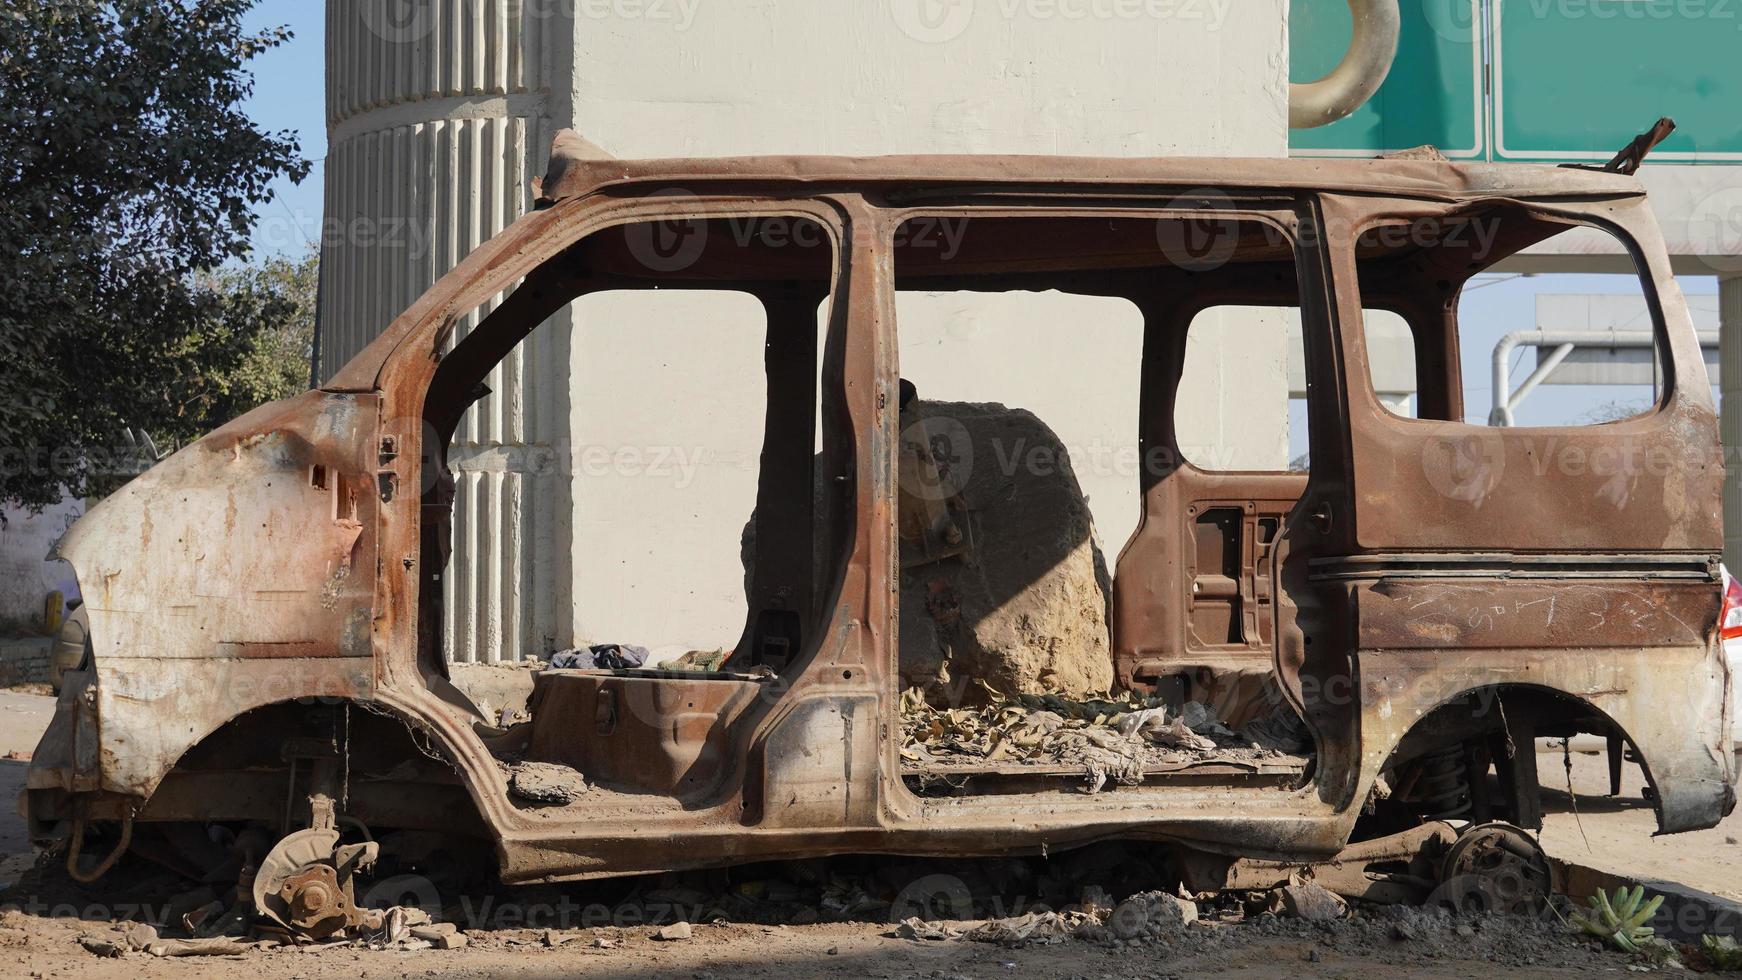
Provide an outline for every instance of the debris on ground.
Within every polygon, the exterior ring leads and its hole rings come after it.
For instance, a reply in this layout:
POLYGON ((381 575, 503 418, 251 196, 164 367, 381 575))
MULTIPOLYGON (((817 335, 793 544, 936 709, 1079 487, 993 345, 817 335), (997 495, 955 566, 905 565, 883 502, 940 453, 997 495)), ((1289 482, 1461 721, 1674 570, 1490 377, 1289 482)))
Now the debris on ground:
POLYGON ((210 956, 230 956, 241 955, 247 952, 249 947, 234 940, 221 938, 208 939, 176 939, 153 942, 144 947, 144 952, 155 957, 210 956))
POLYGON ((1150 891, 1131 896, 1116 907, 1106 922, 1114 937, 1122 940, 1143 939, 1167 939, 1176 937, 1185 929, 1199 920, 1199 911, 1196 903, 1159 891, 1150 891))
POLYGON ((587 785, 583 774, 569 766, 551 763, 521 761, 523 762, 501 764, 507 775, 509 792, 515 797, 533 803, 549 805, 567 805, 587 792, 587 785))
POLYGON ((1060 942, 1081 934, 1100 925, 1099 920, 1081 911, 1054 912, 1049 910, 1031 912, 1020 916, 989 920, 961 933, 962 941, 988 943, 1009 947, 1060 942))
POLYGON ((929 702, 921 690, 911 687, 900 700, 905 734, 901 754, 904 765, 931 769, 984 764, 1047 764, 1082 769, 1089 793, 1096 793, 1110 782, 1123 786, 1140 784, 1147 767, 1188 763, 1212 754, 1253 762, 1281 757, 1277 751, 1260 746, 1224 726, 1211 706, 1193 701, 1175 709, 1160 698, 1147 698, 1135 693, 1078 700, 1052 695, 1000 696, 988 687, 983 707, 940 708, 929 702))
POLYGON ((1305 722, 1293 708, 1279 699, 1270 711, 1254 719, 1241 729, 1241 736, 1247 741, 1263 749, 1287 755, 1295 755, 1310 752, 1313 746, 1311 734, 1305 722))
POLYGON ((1287 914, 1312 922, 1334 921, 1347 915, 1348 905, 1344 899, 1313 882, 1308 881, 1289 885, 1281 889, 1280 898, 1283 909, 1287 914))

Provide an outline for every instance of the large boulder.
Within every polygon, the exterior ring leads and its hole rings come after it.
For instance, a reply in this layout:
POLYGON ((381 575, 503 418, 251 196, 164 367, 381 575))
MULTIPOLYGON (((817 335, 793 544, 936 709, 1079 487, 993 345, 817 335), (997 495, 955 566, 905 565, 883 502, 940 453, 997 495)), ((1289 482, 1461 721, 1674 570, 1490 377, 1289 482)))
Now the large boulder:
POLYGON ((1109 690, 1113 682, 1108 613, 1110 581, 1087 503, 1058 435, 1031 412, 1002 405, 915 401, 902 411, 900 670, 905 685, 922 687, 935 704, 973 703, 988 696, 979 681, 1001 695, 1050 693, 1075 698, 1109 690))

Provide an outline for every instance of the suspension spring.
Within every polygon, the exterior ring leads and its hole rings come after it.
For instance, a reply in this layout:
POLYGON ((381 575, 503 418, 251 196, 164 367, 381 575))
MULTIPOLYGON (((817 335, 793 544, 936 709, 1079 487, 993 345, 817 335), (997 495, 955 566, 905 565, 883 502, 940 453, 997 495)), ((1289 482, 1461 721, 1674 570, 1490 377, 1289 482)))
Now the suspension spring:
POLYGON ((1416 795, 1429 818, 1443 820, 1465 817, 1472 810, 1471 785, 1463 746, 1455 745, 1423 757, 1420 761, 1421 771, 1416 795))

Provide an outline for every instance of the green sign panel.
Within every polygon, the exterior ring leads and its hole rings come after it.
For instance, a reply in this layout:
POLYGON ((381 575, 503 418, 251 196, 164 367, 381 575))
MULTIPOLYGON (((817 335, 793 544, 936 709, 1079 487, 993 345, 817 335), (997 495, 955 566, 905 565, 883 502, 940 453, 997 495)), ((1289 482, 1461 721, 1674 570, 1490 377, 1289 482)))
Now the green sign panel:
POLYGON ((1650 155, 1654 162, 1742 162, 1742 3, 1737 0, 1493 0, 1496 20, 1492 55, 1496 84, 1493 111, 1495 159, 1554 162, 1605 161, 1662 115, 1675 118, 1679 130, 1650 155))
MULTIPOLYGON (((1291 148, 1297 156, 1366 156, 1431 143, 1451 158, 1543 162, 1606 161, 1662 115, 1676 119, 1679 131, 1652 153, 1653 163, 1742 163, 1742 0, 1400 0, 1402 27, 1396 63, 1374 99, 1346 119, 1317 129, 1291 131, 1291 148)), ((1347 0, 1294 0, 1290 10, 1292 77, 1297 83, 1323 77, 1340 60, 1350 43, 1351 23, 1347 0)))
MULTIPOLYGON (((1486 159, 1482 78, 1485 70, 1481 44, 1482 0, 1401 0, 1402 25, 1397 60, 1375 97, 1347 118, 1323 127, 1291 131, 1291 147, 1297 156, 1370 156, 1432 143, 1453 159, 1486 159)), ((1290 11, 1292 81, 1305 82, 1321 78, 1333 69, 1349 47, 1353 24, 1347 0, 1293 0, 1290 11)))

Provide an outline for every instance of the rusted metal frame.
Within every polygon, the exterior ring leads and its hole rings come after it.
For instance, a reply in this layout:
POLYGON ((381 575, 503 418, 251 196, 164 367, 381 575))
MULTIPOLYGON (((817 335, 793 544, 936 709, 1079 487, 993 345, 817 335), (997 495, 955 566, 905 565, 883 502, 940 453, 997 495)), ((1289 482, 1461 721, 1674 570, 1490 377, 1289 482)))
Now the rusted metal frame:
MULTIPOLYGON (((1118 216, 1160 220, 1164 219, 1203 220, 1204 211, 1166 206, 1176 200, 1145 208, 1142 201, 1132 201, 1128 208, 1115 209, 1099 208, 1090 209, 1072 208, 1062 202, 1056 207, 981 207, 968 205, 950 206, 943 201, 887 212, 883 217, 886 229, 885 240, 893 251, 893 233, 906 221, 915 217, 950 216, 989 218, 1018 217, 1028 219, 1048 216, 1062 219, 1118 216)), ((1215 209, 1217 214, 1233 220, 1249 219, 1267 222, 1294 241, 1299 241, 1296 223, 1307 210, 1303 202, 1297 202, 1295 209, 1280 211, 1274 208, 1246 208, 1236 202, 1233 206, 1215 209)), ((1312 265, 1302 260, 1302 249, 1296 245, 1296 280, 1302 284, 1303 319, 1311 319, 1305 311, 1309 304, 1305 288, 1312 265)), ((1248 294, 1233 287, 1224 298, 1245 298, 1248 294)), ((911 791, 903 784, 898 788, 903 796, 911 796, 911 791)), ((1273 600, 1276 606, 1281 606, 1283 595, 1277 593, 1273 600)), ((1181 326, 1189 322, 1189 315, 1176 322, 1181 326)), ((1273 194, 1265 203, 1274 205, 1275 201, 1273 194)), ((892 726, 900 721, 891 717, 892 726)), ((1322 289, 1317 293, 1321 298, 1325 295, 1322 289)), ((1208 301, 1204 306, 1219 305, 1208 301)))
MULTIPOLYGON (((1268 500, 1280 494, 1292 502, 1299 497, 1296 481, 1304 488, 1306 475, 1204 471, 1185 459, 1177 438, 1176 412, 1189 328, 1202 311, 1229 305, 1298 308, 1301 302, 1298 280, 1291 283, 1286 295, 1267 284, 1245 283, 1274 267, 1268 263, 1251 269, 1239 264, 1156 282, 1137 299, 1146 323, 1141 379, 1139 438, 1143 456, 1143 518, 1119 556, 1115 578, 1114 648, 1116 673, 1127 685, 1172 663, 1183 666, 1233 660, 1235 653, 1195 649, 1191 641, 1190 590, 1184 574, 1189 562, 1180 542, 1189 540, 1190 508, 1207 496, 1245 501, 1268 500), (1141 583, 1140 587, 1120 588, 1121 579, 1141 583)), ((1270 672, 1274 671, 1274 634, 1254 660, 1270 672)))
POLYGON ((1322 607, 1306 575, 1307 560, 1320 550, 1333 527, 1320 520, 1321 515, 1334 513, 1344 483, 1342 435, 1345 411, 1340 382, 1343 363, 1336 346, 1336 317, 1326 228, 1334 228, 1319 207, 1316 195, 1302 195, 1295 201, 1296 245, 1294 249, 1308 389, 1308 431, 1313 463, 1298 503, 1282 521, 1271 555, 1274 669, 1280 691, 1307 723, 1315 741, 1314 783, 1318 800, 1339 816, 1335 820, 1345 838, 1353 824, 1361 797, 1348 778, 1349 764, 1359 758, 1358 732, 1347 706, 1323 705, 1306 690, 1304 679, 1321 680, 1328 674, 1347 673, 1346 651, 1336 642, 1335 603, 1322 607))
MULTIPOLYGON (((1347 209, 1344 221, 1354 221, 1355 233, 1359 234, 1364 227, 1376 225, 1397 219, 1433 218, 1435 211, 1416 202, 1378 202, 1378 200, 1365 200, 1358 205, 1348 205, 1347 198, 1331 198, 1327 207, 1337 207, 1344 204, 1347 209)), ((1365 372, 1352 367, 1351 372, 1362 378, 1352 378, 1352 384, 1358 387, 1352 394, 1352 402, 1362 407, 1361 423, 1352 434, 1354 446, 1360 447, 1359 428, 1363 425, 1422 425, 1404 420, 1397 420, 1383 416, 1361 396, 1369 388, 1364 381, 1365 372)), ((1395 746, 1395 741, 1404 734, 1394 721, 1383 721, 1373 713, 1373 705, 1364 705, 1364 731, 1367 731, 1367 742, 1374 743, 1373 749, 1388 748, 1388 742, 1395 746)), ((1573 207, 1566 209, 1542 209, 1542 205, 1531 202, 1504 202, 1518 208, 1522 215, 1540 211, 1562 221, 1579 225, 1602 225, 1609 222, 1602 219, 1594 219, 1588 214, 1573 207)), ((1389 717, 1412 717, 1436 706, 1430 701, 1416 701, 1402 700, 1387 704, 1389 717)), ((1357 306, 1361 305, 1361 294, 1353 279, 1346 283, 1340 282, 1340 288, 1350 312, 1357 306)), ((1506 768, 1514 778, 1509 782, 1516 783, 1529 782, 1529 774, 1524 764, 1515 764, 1506 768)), ((1451 681, 1451 673, 1441 678, 1447 683, 1440 686, 1437 695, 1445 696, 1441 703, 1458 695, 1458 691, 1451 681)), ((1647 257, 1652 255, 1650 244, 1635 244, 1622 232, 1622 238, 1636 254, 1636 258, 1642 250, 1647 257)), ((1394 664, 1396 659, 1389 656, 1379 656, 1375 659, 1364 651, 1361 660, 1374 660, 1366 667, 1380 667, 1380 663, 1394 664)), ((1562 684, 1552 671, 1542 677, 1543 682, 1553 688, 1562 684)), ((1661 280, 1652 275, 1648 279, 1648 292, 1654 292, 1661 280)), ((1345 347, 1359 344, 1360 336, 1345 336, 1345 347)), ((1521 796, 1524 802, 1520 805, 1529 808, 1529 793, 1525 792, 1521 796)), ((1469 686, 1470 691, 1481 688, 1481 682, 1472 682, 1469 686)), ((1365 353, 1344 351, 1349 360, 1359 360, 1359 357, 1352 357, 1352 353, 1365 353)), ((1369 757, 1383 757, 1383 752, 1369 752, 1369 757)), ((1657 296, 1652 297, 1653 308, 1659 308, 1657 296)), ((1610 207, 1611 211, 1616 211, 1613 202, 1602 202, 1610 207)), ((1517 795, 1518 786, 1512 785, 1509 789, 1517 795)), ((1523 813, 1527 821, 1532 817, 1531 813, 1523 813)), ((1646 263, 1641 260, 1641 268, 1646 271, 1646 263)), ((1523 762, 1532 762, 1536 760, 1532 757, 1523 762)), ((1366 647, 1366 641, 1356 646, 1366 647)), ((1367 513, 1368 518, 1374 517, 1374 513, 1367 513)), ((1352 236, 1350 243, 1355 242, 1352 236)), ((1688 334, 1691 339, 1691 328, 1688 334)), ((1355 263, 1348 263, 1351 267, 1355 263)))
MULTIPOLYGON (((1495 504, 1494 513, 1470 529, 1477 536, 1435 543, 1433 535, 1445 536, 1447 524, 1459 498, 1442 498, 1444 517, 1425 513, 1403 517, 1403 505, 1436 500, 1440 496, 1422 485, 1431 473, 1393 467, 1401 453, 1412 457, 1447 440, 1477 438, 1501 455, 1495 472, 1528 472, 1541 465, 1539 441, 1550 440, 1562 451, 1684 454, 1702 444, 1701 440, 1662 440, 1664 426, 1710 426, 1709 393, 1689 389, 1676 395, 1672 382, 1659 411, 1592 430, 1588 427, 1541 429, 1514 435, 1456 422, 1406 419, 1386 413, 1362 412, 1360 425, 1351 430, 1351 445, 1376 474, 1365 481, 1356 531, 1362 547, 1460 547, 1491 551, 1498 545, 1519 550, 1541 547, 1617 549, 1689 548, 1696 539, 1687 537, 1705 519, 1681 526, 1682 545, 1638 521, 1629 522, 1625 536, 1593 524, 1594 512, 1557 508, 1555 542, 1533 545, 1538 512, 1548 498, 1538 491, 1559 483, 1571 489, 1580 479, 1552 471, 1527 497, 1535 503, 1517 512, 1495 504), (1377 473, 1382 468, 1394 482, 1380 489, 1377 473)), ((1502 200, 1459 207, 1460 215, 1478 209, 1508 208, 1523 223, 1531 220, 1565 226, 1595 225, 1617 235, 1639 257, 1652 255, 1650 221, 1639 200, 1604 198, 1591 201, 1548 204, 1502 200)), ((1433 219, 1443 214, 1418 202, 1371 198, 1332 198, 1343 203, 1353 232, 1388 223, 1433 219)), ((1664 304, 1659 294, 1665 282, 1649 264, 1667 265, 1658 258, 1639 261, 1650 305, 1658 316, 1681 316, 1676 304, 1664 304)), ((1688 350, 1698 351, 1692 331, 1666 324, 1671 356, 1686 371, 1688 350)), ((1497 487, 1506 499, 1520 500, 1517 480, 1478 490, 1484 494, 1497 487)), ((1364 403, 1372 400, 1366 378, 1351 378, 1358 387, 1353 396, 1364 403)), ((1689 468, 1672 460, 1672 466, 1708 481, 1701 462, 1689 468)), ((1671 485, 1648 481, 1645 488, 1659 494, 1671 485)))
MULTIPOLYGON (((420 448, 421 426, 425 397, 438 364, 432 355, 449 325, 509 285, 559 257, 576 242, 610 227, 657 219, 775 215, 807 217, 839 236, 839 208, 811 201, 673 196, 654 200, 577 199, 528 216, 476 252, 397 322, 380 375, 383 397, 383 432, 395 434, 406 447, 420 448)), ((415 593, 401 581, 399 561, 384 560, 376 630, 377 662, 383 682, 378 699, 418 729, 430 733, 454 763, 487 825, 501 841, 574 833, 584 819, 531 821, 510 803, 496 773, 494 759, 454 704, 442 695, 429 672, 414 669, 407 652, 415 650, 415 593)), ((414 555, 419 529, 416 508, 384 508, 381 535, 383 555, 414 555)), ((398 456, 398 479, 413 486, 421 481, 419 453, 410 450, 398 456)), ((499 843, 500 856, 507 859, 507 842, 499 843)))
MULTIPOLYGON (((836 254, 823 353, 824 471, 851 490, 825 495, 834 506, 850 506, 850 529, 829 520, 825 537, 839 561, 816 585, 823 609, 806 650, 783 675, 788 686, 776 703, 759 705, 743 750, 745 823, 777 824, 789 819, 802 827, 809 819, 806 806, 772 808, 771 785, 793 761, 781 757, 775 743, 795 730, 798 714, 816 704, 870 701, 879 719, 888 701, 879 692, 896 667, 886 651, 894 641, 894 610, 880 574, 896 553, 893 539, 893 471, 883 465, 897 443, 898 391, 893 355, 884 333, 892 317, 877 287, 888 265, 879 248, 879 214, 855 193, 818 195, 816 205, 831 209, 836 254), (833 539, 844 531, 847 535, 838 547, 833 539)), ((842 787, 852 811, 828 827, 807 828, 823 835, 877 825, 884 794, 881 753, 875 749, 858 758, 849 752, 842 762, 842 787)), ((872 744, 880 745, 889 728, 882 724, 872 744)))
POLYGON ((1109 188, 1204 187, 1207 175, 1221 189, 1315 193, 1382 193, 1448 202, 1507 194, 1537 197, 1585 195, 1604 192, 1639 193, 1637 179, 1588 171, 1398 160, 1312 160, 1183 157, 1086 159, 1060 156, 906 155, 877 157, 779 156, 578 162, 543 189, 548 200, 562 200, 591 193, 647 193, 675 185, 710 191, 800 187, 827 190, 850 188, 873 195, 958 195, 962 192, 1025 186, 1058 196, 1103 193, 1109 188))

